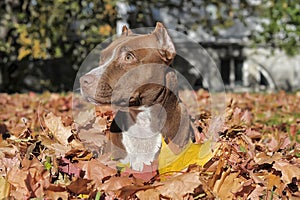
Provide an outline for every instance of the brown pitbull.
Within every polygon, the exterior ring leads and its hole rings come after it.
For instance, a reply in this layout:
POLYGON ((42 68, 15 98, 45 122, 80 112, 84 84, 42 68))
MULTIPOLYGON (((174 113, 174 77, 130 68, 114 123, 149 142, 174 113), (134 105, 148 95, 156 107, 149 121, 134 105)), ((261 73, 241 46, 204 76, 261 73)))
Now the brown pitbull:
POLYGON ((112 104, 119 110, 116 115, 111 125, 109 138, 115 146, 114 151, 117 149, 123 150, 124 154, 115 154, 117 159, 121 158, 123 163, 130 163, 131 168, 142 171, 144 164, 149 165, 156 157, 160 150, 163 139, 174 153, 179 153, 186 145, 194 134, 189 115, 178 97, 176 72, 169 67, 172 62, 176 54, 174 45, 166 29, 161 23, 157 23, 155 30, 150 34, 135 34, 124 25, 122 35, 111 43, 108 47, 101 51, 99 67, 92 70, 80 78, 81 92, 85 99, 96 104, 112 104))

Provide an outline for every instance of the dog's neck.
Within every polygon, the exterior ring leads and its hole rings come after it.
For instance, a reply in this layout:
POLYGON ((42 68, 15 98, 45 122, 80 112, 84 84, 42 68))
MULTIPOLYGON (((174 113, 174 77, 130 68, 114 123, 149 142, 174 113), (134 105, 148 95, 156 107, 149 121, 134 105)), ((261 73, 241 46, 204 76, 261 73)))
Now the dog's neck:
MULTIPOLYGON (((177 154, 181 152, 181 151, 185 146, 187 141, 195 134, 190 120, 189 115, 185 107, 178 97, 178 94, 174 93, 170 88, 165 88, 161 95, 159 102, 164 109, 166 113, 166 119, 163 127, 161 131, 163 137, 165 141, 173 152, 177 154)), ((157 120, 156 124, 160 122, 161 117, 159 116, 152 119, 157 120)), ((152 123, 155 124, 155 122, 152 123)))
POLYGON ((173 129, 177 130, 177 124, 180 124, 180 110, 176 109, 178 107, 179 101, 176 95, 164 86, 156 97, 152 105, 144 105, 137 107, 129 107, 128 112, 119 111, 115 117, 116 123, 122 127, 118 131, 122 131, 122 143, 127 153, 124 159, 120 160, 124 163, 130 163, 131 168, 140 171, 144 168, 144 164, 149 165, 154 161, 161 147, 162 142, 162 138, 167 138, 168 133, 172 133, 173 129))

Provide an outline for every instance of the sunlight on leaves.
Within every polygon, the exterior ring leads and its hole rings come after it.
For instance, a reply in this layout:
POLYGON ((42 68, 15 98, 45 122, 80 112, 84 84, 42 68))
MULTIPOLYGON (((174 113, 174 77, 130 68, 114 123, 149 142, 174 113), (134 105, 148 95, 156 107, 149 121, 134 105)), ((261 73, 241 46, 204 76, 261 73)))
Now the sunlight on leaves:
POLYGON ((187 145, 185 149, 181 153, 177 155, 173 153, 166 143, 162 139, 162 148, 158 159, 159 161, 159 172, 162 174, 166 172, 175 171, 180 171, 192 164, 196 164, 202 166, 206 164, 213 156, 213 154, 211 150, 211 142, 209 141, 204 142, 206 143, 200 144, 195 144, 190 141, 187 145))

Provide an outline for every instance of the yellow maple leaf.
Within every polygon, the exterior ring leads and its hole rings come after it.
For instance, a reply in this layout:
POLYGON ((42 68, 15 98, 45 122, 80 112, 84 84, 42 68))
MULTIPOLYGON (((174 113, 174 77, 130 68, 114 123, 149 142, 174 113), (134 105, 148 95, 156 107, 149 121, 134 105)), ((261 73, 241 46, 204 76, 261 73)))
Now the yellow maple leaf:
POLYGON ((185 168, 192 164, 196 164, 202 166, 206 164, 213 156, 213 153, 211 149, 211 141, 209 140, 205 142, 202 144, 198 144, 192 143, 192 141, 189 142, 186 147, 181 153, 177 155, 172 152, 172 151, 165 142, 166 141, 162 140, 162 146, 160 154, 158 159, 159 165, 159 172, 160 174, 173 171, 180 171, 185 168))

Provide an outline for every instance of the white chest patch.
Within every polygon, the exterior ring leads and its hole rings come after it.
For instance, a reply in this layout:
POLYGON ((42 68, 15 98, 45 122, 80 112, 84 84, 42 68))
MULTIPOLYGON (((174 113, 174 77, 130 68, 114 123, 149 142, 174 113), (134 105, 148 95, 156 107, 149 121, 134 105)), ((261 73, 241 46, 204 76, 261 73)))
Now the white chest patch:
POLYGON ((141 107, 140 110, 143 110, 136 116, 136 123, 132 126, 125 132, 123 132, 123 137, 122 141, 126 149, 127 155, 121 162, 125 164, 129 163, 131 168, 138 171, 142 171, 145 163, 145 165, 150 165, 155 158, 161 147, 162 137, 160 132, 152 132, 150 127, 151 121, 151 107, 141 107))

